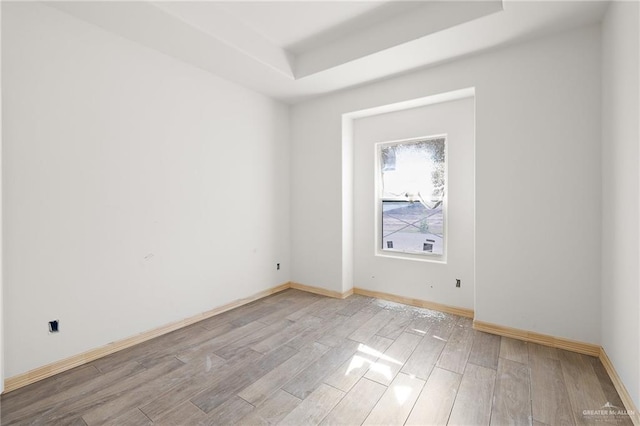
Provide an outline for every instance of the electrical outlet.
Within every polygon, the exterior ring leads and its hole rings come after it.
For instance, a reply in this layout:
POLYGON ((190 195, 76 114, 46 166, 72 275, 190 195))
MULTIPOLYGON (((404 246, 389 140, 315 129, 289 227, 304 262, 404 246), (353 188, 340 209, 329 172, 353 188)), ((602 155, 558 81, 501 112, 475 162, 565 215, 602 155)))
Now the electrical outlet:
POLYGON ((279 270, 280 270, 280 263, 277 263, 276 265, 276 269, 279 270))
POLYGON ((49 333, 55 333, 59 332, 59 320, 48 321, 49 331, 49 333))
POLYGON ((460 279, 456 279, 456 287, 459 288, 461 287, 461 281, 460 279))

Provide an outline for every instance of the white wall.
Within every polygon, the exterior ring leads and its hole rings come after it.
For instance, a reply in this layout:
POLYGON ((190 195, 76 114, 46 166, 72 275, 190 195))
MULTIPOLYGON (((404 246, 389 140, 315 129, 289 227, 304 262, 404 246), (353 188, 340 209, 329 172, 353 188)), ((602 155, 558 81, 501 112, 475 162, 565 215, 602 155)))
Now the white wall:
POLYGON ((291 266, 292 281, 342 292, 343 264, 342 234, 341 155, 341 116, 343 112, 341 105, 333 103, 324 107, 314 107, 316 103, 304 103, 291 108, 291 266))
POLYGON ((438 300, 448 305, 473 309, 474 253, 474 99, 470 97, 465 99, 412 108, 358 119, 353 122, 355 156, 354 173, 354 285, 374 291, 399 293, 409 297, 425 300, 438 300), (376 256, 373 249, 380 244, 375 239, 374 229, 377 225, 374 208, 375 202, 375 143, 442 134, 447 134, 448 191, 447 202, 446 263, 436 262, 424 262, 429 258, 416 256, 419 260, 408 261, 404 259, 376 256), (456 278, 461 279, 463 285, 454 292, 456 278))
POLYGON ((289 281, 289 107, 118 37, 38 3, 3 3, 3 152, 5 251, 5 356, 7 377, 213 308, 289 281), (47 321, 59 318, 61 333, 48 335, 47 321), (276 272, 275 263, 280 262, 284 268, 276 272))
POLYGON ((602 25, 602 41, 603 45, 602 72, 603 109, 602 115, 603 213, 602 231, 603 235, 602 255, 603 261, 602 286, 602 345, 635 402, 636 407, 640 407, 640 248, 639 243, 640 201, 640 132, 638 119, 640 115, 639 97, 640 59, 639 6, 637 2, 612 2, 602 25))
POLYGON ((593 343, 600 342, 600 228, 601 224, 600 107, 600 27, 594 26, 484 54, 388 80, 318 98, 295 106, 292 111, 292 280, 341 291, 342 264, 341 185, 341 114, 469 87, 476 87, 476 242, 475 311, 477 320, 593 343))
MULTIPOLYGON (((3 290, 4 286, 3 273, 3 258, 2 251, 3 243, 2 232, 3 228, 2 213, 3 188, 2 181, 3 170, 2 163, 2 153, 3 149, 2 138, 2 102, 2 59, 1 55, 2 49, 2 38, 1 23, 0 25, 0 393, 4 391, 4 313, 3 290)), ((2 21, 2 5, 0 2, 0 24, 2 21)))

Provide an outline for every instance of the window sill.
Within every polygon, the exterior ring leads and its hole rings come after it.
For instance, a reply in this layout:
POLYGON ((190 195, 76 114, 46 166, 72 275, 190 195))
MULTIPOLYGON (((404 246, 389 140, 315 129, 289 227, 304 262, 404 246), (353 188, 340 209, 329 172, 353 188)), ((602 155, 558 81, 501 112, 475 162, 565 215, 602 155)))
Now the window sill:
POLYGON ((415 254, 400 252, 390 252, 376 251, 374 256, 379 257, 415 261, 428 263, 443 264, 447 264, 446 255, 427 255, 415 254))

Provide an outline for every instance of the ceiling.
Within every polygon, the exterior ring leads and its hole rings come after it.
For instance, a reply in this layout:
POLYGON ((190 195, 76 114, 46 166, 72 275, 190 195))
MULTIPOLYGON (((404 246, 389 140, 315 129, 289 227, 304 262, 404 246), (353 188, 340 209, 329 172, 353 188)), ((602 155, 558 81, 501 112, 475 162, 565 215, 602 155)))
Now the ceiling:
POLYGON ((241 1, 96 1, 46 2, 51 6, 131 40, 174 57, 266 95, 291 104, 311 97, 426 67, 486 50, 571 29, 600 21, 609 3, 597 1, 549 1, 453 0, 439 1, 423 0, 401 1, 241 1))
POLYGON ((332 1, 328 2, 314 1, 293 2, 281 1, 272 2, 260 1, 230 2, 208 3, 208 7, 225 9, 235 17, 279 47, 295 54, 300 54, 329 42, 334 41, 347 34, 377 23, 391 16, 397 15, 420 5, 418 1, 407 2, 401 1, 332 1))

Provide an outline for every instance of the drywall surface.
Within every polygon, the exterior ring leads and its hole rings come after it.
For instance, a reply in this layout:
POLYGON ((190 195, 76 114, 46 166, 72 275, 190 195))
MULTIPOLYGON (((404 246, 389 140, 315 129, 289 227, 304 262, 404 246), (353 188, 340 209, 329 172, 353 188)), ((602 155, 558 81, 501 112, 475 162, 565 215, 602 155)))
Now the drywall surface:
POLYGON ((291 271, 292 281, 342 292, 343 273, 341 169, 342 171, 341 122, 342 106, 338 103, 331 103, 323 107, 315 107, 314 103, 292 107, 291 130, 291 271))
POLYGON ((5 252, 5 377, 10 377, 63 358, 194 315, 289 281, 289 107, 154 51, 142 47, 39 3, 3 3, 2 27, 3 149, 5 252), (48 334, 47 321, 60 320, 60 333, 48 334))
MULTIPOLYGON (((593 343, 600 342, 600 238, 601 216, 600 111, 600 26, 585 28, 487 53, 414 73, 326 96, 296 105, 292 113, 292 280, 335 290, 341 290, 342 253, 341 198, 341 115, 350 112, 471 87, 476 89, 476 166, 475 311, 477 320, 593 343)), ((385 291, 400 293, 393 285, 385 291)), ((421 270, 426 285, 429 275, 421 270)), ((446 303, 444 294, 437 302, 446 303)))
POLYGON ((640 249, 639 244, 640 198, 640 135, 638 119, 640 115, 639 97, 640 59, 639 6, 637 2, 611 2, 602 25, 602 70, 603 74, 602 85, 603 105, 602 110, 603 216, 602 229, 603 238, 602 251, 602 345, 635 402, 636 407, 640 407, 640 249))
MULTIPOLYGON (((2 231, 2 160, 2 86, 1 82, 2 78, 2 60, 1 56, 2 48, 2 44, 1 25, 0 27, 0 393, 4 391, 4 317, 3 294, 3 274, 2 270, 3 262, 2 248, 3 244, 2 231)), ((2 4, 0 4, 0 24, 2 20, 2 4)))
POLYGON ((470 97, 465 99, 440 103, 356 119, 353 124, 353 142, 355 150, 354 179, 354 281, 360 287, 376 291, 396 293, 425 300, 436 300, 448 305, 473 309, 474 250, 474 99, 470 97), (376 143, 400 140, 434 135, 446 135, 447 170, 446 263, 425 261, 431 259, 427 256, 413 256, 413 261, 391 257, 375 255, 375 248, 381 244, 375 237, 375 229, 377 225, 375 206, 375 181, 376 143), (456 279, 461 279, 463 285, 454 291, 456 279))

